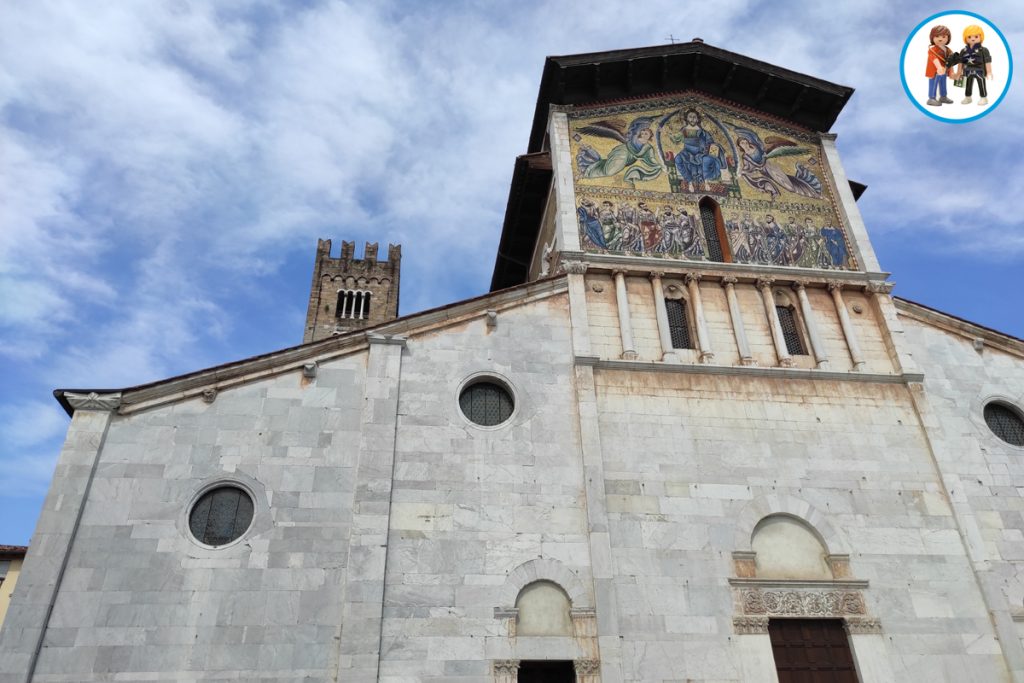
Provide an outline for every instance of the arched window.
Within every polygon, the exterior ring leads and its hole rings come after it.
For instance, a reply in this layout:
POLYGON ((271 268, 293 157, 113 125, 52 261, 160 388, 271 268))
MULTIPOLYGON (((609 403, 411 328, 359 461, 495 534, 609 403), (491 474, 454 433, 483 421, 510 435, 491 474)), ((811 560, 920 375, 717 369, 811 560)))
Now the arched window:
POLYGON ((356 290, 339 290, 336 317, 340 319, 369 319, 370 307, 371 293, 366 291, 356 290))
POLYGON ((562 588, 553 582, 541 580, 529 584, 520 591, 516 601, 518 616, 516 631, 517 635, 544 636, 572 636, 572 624, 570 614, 571 602, 562 588))
POLYGON ((682 299, 666 299, 665 303, 672 345, 676 349, 694 349, 690 333, 686 302, 682 299))
POLYGON ((776 310, 788 353, 791 355, 806 355, 806 351, 798 329, 798 325, 796 315, 792 306, 777 305, 776 310))
POLYGON ((716 201, 708 197, 703 197, 699 203, 699 211, 704 234, 708 247, 708 259, 717 262, 732 262, 732 257, 720 209, 716 201))

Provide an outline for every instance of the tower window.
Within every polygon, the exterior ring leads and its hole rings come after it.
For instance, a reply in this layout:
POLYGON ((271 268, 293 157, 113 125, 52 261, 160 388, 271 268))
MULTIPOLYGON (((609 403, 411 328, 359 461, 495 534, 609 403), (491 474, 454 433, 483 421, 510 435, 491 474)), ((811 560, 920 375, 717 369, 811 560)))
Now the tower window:
POLYGON ((1024 419, 1019 413, 1005 403, 992 402, 985 405, 983 415, 986 423, 995 435, 1005 442, 1017 446, 1024 446, 1024 419))
POLYGON ((732 262, 731 255, 726 237, 720 209, 715 201, 705 196, 699 203, 699 211, 704 234, 708 247, 708 260, 719 262, 732 262))
POLYGON ((670 334, 673 348, 680 349, 692 349, 693 346, 690 335, 686 305, 685 300, 677 299, 666 299, 665 303, 669 325, 670 334))
POLYGON ((806 355, 806 351, 798 331, 796 317, 792 308, 788 306, 776 306, 776 310, 788 353, 791 355, 806 355))
POLYGON ((336 312, 336 317, 340 319, 368 319, 370 312, 371 293, 366 291, 356 290, 340 290, 338 294, 338 300, 336 312))

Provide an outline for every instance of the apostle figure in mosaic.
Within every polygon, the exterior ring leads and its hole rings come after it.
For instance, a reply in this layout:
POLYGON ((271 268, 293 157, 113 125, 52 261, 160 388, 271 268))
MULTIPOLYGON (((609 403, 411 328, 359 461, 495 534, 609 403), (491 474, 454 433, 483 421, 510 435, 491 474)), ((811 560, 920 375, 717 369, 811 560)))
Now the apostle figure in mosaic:
POLYGON ((638 202, 638 212, 639 226, 641 231, 643 243, 643 251, 648 252, 652 252, 661 240, 661 229, 658 222, 656 214, 651 210, 645 202, 638 202))
POLYGON ((613 203, 605 199, 602 203, 598 213, 598 218, 607 248, 612 249, 617 249, 621 239, 621 229, 618 222, 613 203))
POLYGON ((588 145, 581 144, 576 159, 578 169, 584 178, 597 178, 614 176, 625 171, 622 179, 631 184, 640 181, 652 180, 661 174, 663 167, 651 143, 653 138, 652 117, 638 117, 631 122, 625 132, 622 131, 622 122, 615 120, 598 122, 584 127, 579 132, 588 135, 614 139, 620 143, 611 149, 603 159, 598 152, 588 145))
POLYGON ((618 212, 617 221, 620 231, 619 240, 616 248, 621 251, 628 252, 643 252, 643 237, 640 229, 637 209, 629 203, 622 203, 618 212))
POLYGON ((838 228, 830 226, 825 226, 820 232, 822 238, 824 243, 825 250, 829 257, 829 267, 838 268, 845 268, 847 260, 847 255, 845 239, 842 231, 838 228))
POLYGON ((607 248, 598 215, 598 210, 595 204, 589 199, 583 199, 577 210, 578 223, 590 241, 597 247, 603 249, 607 248))
POLYGON ((726 158, 721 146, 717 144, 711 134, 702 127, 700 113, 695 109, 690 108, 684 113, 684 124, 680 133, 671 135, 670 139, 674 142, 683 144, 682 149, 674 156, 674 162, 680 178, 685 181, 689 192, 695 192, 695 185, 706 191, 710 190, 709 181, 718 180, 726 166, 726 158))

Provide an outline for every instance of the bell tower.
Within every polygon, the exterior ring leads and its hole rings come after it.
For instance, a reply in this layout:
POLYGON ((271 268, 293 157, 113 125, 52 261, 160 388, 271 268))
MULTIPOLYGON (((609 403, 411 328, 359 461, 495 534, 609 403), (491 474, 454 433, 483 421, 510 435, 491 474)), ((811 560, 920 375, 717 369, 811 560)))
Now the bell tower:
POLYGON ((398 317, 401 245, 389 245, 387 261, 378 261, 378 243, 366 243, 362 260, 355 258, 355 242, 342 241, 340 258, 331 257, 331 240, 320 239, 317 246, 303 344, 328 337, 370 327, 398 317))

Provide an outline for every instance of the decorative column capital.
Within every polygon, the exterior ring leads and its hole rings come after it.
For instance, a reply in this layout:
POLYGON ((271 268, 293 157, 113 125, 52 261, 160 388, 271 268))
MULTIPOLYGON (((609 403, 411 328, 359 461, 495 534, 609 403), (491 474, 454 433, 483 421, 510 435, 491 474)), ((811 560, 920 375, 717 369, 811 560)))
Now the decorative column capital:
POLYGON ((578 659, 573 661, 575 671, 578 676, 593 675, 598 673, 600 669, 600 661, 597 659, 578 659))
POLYGON ((774 284, 775 280, 773 277, 759 277, 756 282, 756 286, 759 290, 763 290, 770 287, 774 284))
POLYGON ((665 271, 651 271, 648 275, 649 279, 653 281, 659 278, 659 280, 665 276, 665 271))
POLYGON ((791 283, 791 288, 798 292, 806 289, 807 281, 803 280, 796 280, 791 283))
POLYGON ((698 273, 691 272, 684 275, 684 281, 688 286, 692 283, 698 283, 701 279, 701 275, 698 273))
POLYGON ((872 281, 867 284, 867 290, 872 293, 890 294, 895 284, 888 282, 872 281))
POLYGON ((736 276, 728 275, 721 278, 721 282, 723 286, 734 285, 738 283, 738 279, 736 276))
POLYGON ((583 261, 575 260, 567 260, 561 262, 559 265, 559 271, 569 274, 585 274, 589 265, 583 261))
POLYGON ((628 271, 626 269, 622 268, 616 268, 612 270, 612 275, 617 276, 622 275, 624 278, 627 274, 628 276, 628 271))
POLYGON ((827 280, 827 287, 829 292, 840 291, 842 290, 844 283, 838 280, 827 280))
POLYGON ((96 392, 91 392, 87 394, 82 394, 70 392, 64 392, 63 396, 67 402, 73 409, 78 410, 113 411, 117 410, 121 403, 121 393, 100 394, 96 392))
POLYGON ((852 635, 865 634, 882 634, 882 626, 880 620, 867 618, 846 618, 844 621, 844 627, 848 634, 852 635))
POLYGON ((743 617, 733 617, 733 623, 735 632, 740 635, 756 635, 768 633, 769 617, 745 616, 743 617))
POLYGON ((520 665, 520 660, 495 660, 492 665, 494 674, 508 676, 516 676, 520 665))

